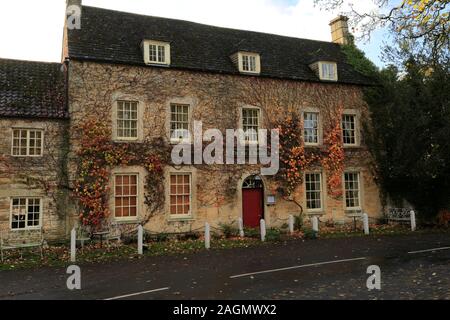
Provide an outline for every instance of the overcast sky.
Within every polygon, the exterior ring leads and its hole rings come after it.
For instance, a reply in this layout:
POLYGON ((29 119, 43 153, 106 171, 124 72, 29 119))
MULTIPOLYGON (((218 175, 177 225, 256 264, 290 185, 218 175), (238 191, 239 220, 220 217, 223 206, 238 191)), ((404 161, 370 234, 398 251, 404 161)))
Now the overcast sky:
MULTIPOLYGON (((273 33, 283 35, 327 41, 331 41, 329 21, 336 16, 338 12, 330 13, 313 6, 313 0, 83 0, 83 5, 100 7, 135 13, 180 19, 226 27, 273 33)), ((0 5, 0 57, 42 61, 60 61, 65 7, 65 0, 1 0, 0 5)), ((357 43, 376 64, 381 65, 379 57, 383 34, 379 31, 369 43, 357 43)), ((355 5, 361 12, 373 9, 371 0, 356 0, 355 5)))

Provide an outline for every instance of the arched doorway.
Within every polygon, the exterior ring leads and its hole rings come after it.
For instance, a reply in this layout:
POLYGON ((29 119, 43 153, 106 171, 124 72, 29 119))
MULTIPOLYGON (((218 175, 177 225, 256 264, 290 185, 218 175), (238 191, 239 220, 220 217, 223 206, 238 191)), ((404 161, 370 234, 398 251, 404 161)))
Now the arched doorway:
POLYGON ((259 176, 255 175, 249 177, 244 180, 242 187, 242 198, 243 222, 245 227, 254 228, 258 227, 260 223, 260 220, 264 218, 264 186, 262 178, 259 176))

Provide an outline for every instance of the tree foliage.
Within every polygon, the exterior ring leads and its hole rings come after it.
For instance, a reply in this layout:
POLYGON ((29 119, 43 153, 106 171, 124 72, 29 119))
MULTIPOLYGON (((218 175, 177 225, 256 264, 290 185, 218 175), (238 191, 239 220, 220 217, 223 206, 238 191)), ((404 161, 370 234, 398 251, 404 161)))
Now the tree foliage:
POLYGON ((142 219, 141 223, 146 224, 154 213, 163 208, 165 199, 164 194, 164 168, 168 162, 169 147, 161 139, 157 139, 139 144, 123 143, 112 143, 110 129, 99 119, 89 119, 79 128, 82 133, 81 146, 77 153, 79 159, 74 191, 74 195, 81 205, 79 217, 83 225, 89 226, 94 230, 101 230, 102 225, 111 213, 109 208, 111 168, 122 166, 143 165, 147 171, 145 187, 145 202, 150 212, 142 219))
POLYGON ((363 37, 369 37, 373 31, 379 28, 387 27, 399 42, 410 41, 421 43, 420 50, 427 51, 427 55, 435 57, 447 57, 450 45, 450 0, 370 0, 376 9, 368 12, 358 12, 352 4, 356 1, 340 0, 315 0, 315 3, 328 10, 344 10, 346 15, 348 15, 363 37))
POLYGON ((346 56, 347 62, 355 68, 359 72, 366 76, 374 79, 378 76, 379 70, 377 66, 366 57, 364 52, 359 49, 353 44, 343 45, 342 50, 346 56))
POLYGON ((354 45, 343 46, 348 61, 360 72, 373 79, 377 85, 365 89, 365 99, 369 106, 372 121, 364 126, 366 143, 375 160, 375 168, 380 186, 385 195, 395 202, 408 201, 426 217, 434 217, 440 212, 448 212, 450 205, 450 100, 448 93, 450 89, 450 65, 446 63, 437 63, 422 55, 414 55, 405 47, 400 47, 390 51, 389 59, 397 64, 380 70, 354 45))
POLYGON ((372 154, 376 160, 380 184, 383 190, 391 199, 406 200, 419 210, 424 216, 433 217, 441 210, 450 208, 450 99, 448 94, 450 90, 450 77, 448 65, 431 65, 419 63, 405 52, 404 57, 404 72, 400 72, 397 67, 391 66, 379 72, 378 76, 379 86, 367 89, 364 96, 369 106, 372 117, 372 125, 366 127, 366 141, 372 154))

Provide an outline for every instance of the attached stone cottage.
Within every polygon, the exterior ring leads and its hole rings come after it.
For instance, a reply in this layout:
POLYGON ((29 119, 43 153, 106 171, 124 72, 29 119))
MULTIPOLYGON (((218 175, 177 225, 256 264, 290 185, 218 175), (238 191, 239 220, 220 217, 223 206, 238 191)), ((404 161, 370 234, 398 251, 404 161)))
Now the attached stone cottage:
POLYGON ((45 236, 54 239, 64 237, 66 233, 66 213, 65 208, 67 184, 64 180, 65 165, 69 142, 66 133, 68 129, 68 112, 66 103, 65 66, 58 63, 45 63, 0 59, 0 231, 11 231, 43 228, 49 233, 45 236))
MULTIPOLYGON (((5 159, 0 176, 0 221, 3 227, 14 228, 17 212, 31 218, 35 199, 39 199, 40 225, 55 234, 62 234, 81 219, 96 223, 106 219, 126 226, 141 223, 150 231, 163 233, 182 232, 202 228, 207 221, 216 227, 220 224, 236 224, 241 217, 247 227, 255 227, 263 217, 270 228, 286 224, 289 214, 319 215, 324 220, 347 221, 357 212, 364 211, 376 219, 382 212, 378 189, 371 171, 371 159, 364 144, 361 125, 370 118, 362 96, 362 88, 371 82, 347 64, 340 46, 349 40, 346 20, 343 16, 331 22, 333 42, 324 42, 239 30, 221 28, 184 21, 139 15, 83 6, 80 1, 69 1, 69 5, 77 5, 82 9, 71 12, 81 16, 80 28, 65 29, 62 64, 48 64, 66 77, 67 102, 50 106, 61 111, 45 115, 29 103, 6 107, 0 95, 1 153, 5 159), (296 121, 302 132, 292 139, 301 138, 301 146, 292 148, 300 159, 310 158, 302 169, 292 173, 299 183, 287 194, 280 192, 280 185, 288 184, 286 161, 277 176, 262 176, 258 164, 208 164, 175 165, 170 158, 172 148, 181 142, 194 146, 196 137, 175 134, 180 131, 193 134, 195 125, 200 121, 203 131, 217 129, 224 133, 231 129, 243 129, 247 151, 259 142, 259 136, 251 133, 261 129, 274 129, 296 121), (46 195, 41 184, 30 185, 26 179, 35 173, 49 180, 56 189, 54 197, 46 195), (42 139, 38 157, 31 157, 29 149, 36 135, 42 139), (27 144, 26 154, 14 155, 15 150, 22 150, 22 142, 27 144), (342 158, 333 154, 333 146, 342 149, 342 158), (44 125, 63 131, 59 133, 47 132, 44 125), (58 165, 54 167, 45 155, 57 159, 58 165), (341 192, 335 195, 336 181, 341 192), (6 164, 15 170, 5 169, 6 164)), ((15 89, 6 86, 5 78, 0 78, 2 86, 0 93, 5 96, 15 89)), ((29 63, 29 72, 39 65, 43 68, 48 65, 29 63)), ((34 223, 25 222, 20 228, 37 227, 34 223)), ((50 107, 43 101, 38 105, 41 111, 50 107)), ((210 139, 199 141, 203 149, 210 139)))

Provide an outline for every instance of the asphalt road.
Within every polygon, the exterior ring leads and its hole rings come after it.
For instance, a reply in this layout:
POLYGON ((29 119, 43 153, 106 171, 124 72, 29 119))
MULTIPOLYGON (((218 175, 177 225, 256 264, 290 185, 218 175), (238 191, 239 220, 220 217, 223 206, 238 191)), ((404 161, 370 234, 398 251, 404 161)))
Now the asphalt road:
POLYGON ((442 234, 419 234, 412 236, 393 236, 302 241, 293 241, 282 244, 251 248, 204 252, 192 255, 157 257, 146 257, 139 260, 81 266, 82 290, 69 291, 66 286, 67 275, 65 269, 44 268, 35 270, 0 271, 0 299, 109 299, 113 300, 142 299, 208 300, 213 299, 236 300, 275 299, 305 300, 318 299, 450 299, 450 234, 442 234), (368 276, 367 267, 377 265, 381 270, 381 290, 368 290, 366 284, 368 276))

